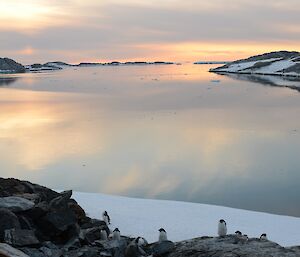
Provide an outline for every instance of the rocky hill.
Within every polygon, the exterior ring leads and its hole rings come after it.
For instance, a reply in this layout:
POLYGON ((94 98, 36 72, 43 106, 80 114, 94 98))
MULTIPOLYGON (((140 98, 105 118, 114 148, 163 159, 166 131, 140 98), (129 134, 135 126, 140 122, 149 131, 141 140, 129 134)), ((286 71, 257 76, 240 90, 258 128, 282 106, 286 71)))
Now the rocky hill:
MULTIPOLYGON (((300 247, 286 248, 267 240, 251 239, 247 240, 238 238, 234 235, 229 235, 222 238, 218 237, 203 237, 176 243, 170 241, 156 242, 150 245, 144 240, 140 241, 127 237, 103 239, 103 232, 110 234, 110 229, 104 221, 87 217, 85 212, 72 197, 72 190, 59 193, 45 187, 16 179, 8 179, 0 178, 0 257, 102 257, 130 257, 149 256, 158 257, 162 256, 171 257, 189 256, 222 257, 235 257, 239 256, 250 257, 300 257, 300 247)), ((105 206, 101 207, 105 211, 105 206)))
POLYGON ((210 70, 210 72, 227 73, 249 74, 268 75, 290 76, 295 77, 300 77, 300 52, 278 51, 250 57, 246 59, 238 60, 216 68, 210 70))
POLYGON ((223 238, 217 237, 213 238, 207 237, 198 238, 181 242, 175 244, 175 247, 172 251, 167 257, 180 257, 184 256, 195 257, 241 257, 239 256, 248 257, 300 257, 300 247, 289 248, 285 248, 273 242, 266 240, 262 240, 254 238, 246 240, 237 238, 235 235, 229 235, 223 238))
POLYGON ((7 58, 0 58, 0 73, 21 73, 25 72, 25 68, 22 64, 18 63, 15 61, 11 59, 7 58))

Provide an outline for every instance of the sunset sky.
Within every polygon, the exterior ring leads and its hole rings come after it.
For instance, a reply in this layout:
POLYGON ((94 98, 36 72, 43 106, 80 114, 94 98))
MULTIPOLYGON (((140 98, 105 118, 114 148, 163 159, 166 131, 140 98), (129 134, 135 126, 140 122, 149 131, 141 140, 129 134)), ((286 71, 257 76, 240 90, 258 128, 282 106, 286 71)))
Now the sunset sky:
POLYGON ((245 57, 255 54, 276 50, 295 50, 300 51, 300 0, 294 0, 157 0, 9 0, 0 0, 0 8, 1 12, 0 21, 0 57, 10 57, 24 64, 59 60, 74 63, 82 61, 147 60, 182 61, 213 60, 231 60, 245 57))

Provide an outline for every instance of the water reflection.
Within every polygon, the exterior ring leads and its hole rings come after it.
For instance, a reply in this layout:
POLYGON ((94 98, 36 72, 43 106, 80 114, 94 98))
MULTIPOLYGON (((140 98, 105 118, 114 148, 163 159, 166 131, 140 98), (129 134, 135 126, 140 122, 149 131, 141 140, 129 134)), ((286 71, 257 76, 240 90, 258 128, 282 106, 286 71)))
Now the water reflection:
POLYGON ((17 82, 15 81, 19 78, 15 77, 0 77, 0 87, 2 86, 6 86, 15 82, 17 82))
POLYGON ((289 88, 296 91, 300 92, 300 78, 295 77, 283 76, 276 76, 264 75, 244 74, 224 73, 219 73, 219 74, 231 77, 231 78, 240 80, 244 80, 256 83, 274 87, 282 87, 289 88))
POLYGON ((0 88, 0 175, 6 177, 16 177, 30 180, 55 188, 108 193, 140 197, 168 199, 210 203, 249 209, 300 216, 300 208, 298 204, 300 189, 298 185, 300 161, 298 157, 300 146, 300 122, 297 118, 300 110, 299 93, 283 88, 272 88, 257 86, 247 81, 239 81, 206 72, 209 66, 182 65, 170 67, 128 67, 68 69, 61 72, 46 74, 24 75, 9 88, 0 88), (219 84, 210 81, 222 78, 219 84))

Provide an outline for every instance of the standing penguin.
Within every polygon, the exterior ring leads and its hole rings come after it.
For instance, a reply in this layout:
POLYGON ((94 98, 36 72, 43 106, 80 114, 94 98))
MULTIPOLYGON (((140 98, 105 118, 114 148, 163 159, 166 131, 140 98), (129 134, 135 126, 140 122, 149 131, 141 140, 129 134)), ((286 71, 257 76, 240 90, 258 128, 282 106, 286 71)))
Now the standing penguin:
POLYGON ((260 240, 268 240, 267 237, 266 233, 264 233, 260 236, 260 240))
POLYGON ((108 239, 107 232, 105 229, 101 229, 100 234, 100 239, 103 240, 107 240, 108 239))
POLYGON ((218 234, 221 238, 222 237, 226 236, 227 232, 227 226, 225 220, 221 219, 218 224, 218 234))
POLYGON ((120 232, 118 228, 115 228, 112 235, 113 240, 115 240, 119 241, 120 239, 120 232))
POLYGON ((110 218, 107 212, 108 211, 104 211, 102 215, 103 221, 105 221, 106 225, 108 226, 110 223, 110 218))
POLYGON ((158 241, 160 242, 169 240, 167 238, 167 232, 162 228, 161 228, 157 231, 159 231, 159 240, 158 241))

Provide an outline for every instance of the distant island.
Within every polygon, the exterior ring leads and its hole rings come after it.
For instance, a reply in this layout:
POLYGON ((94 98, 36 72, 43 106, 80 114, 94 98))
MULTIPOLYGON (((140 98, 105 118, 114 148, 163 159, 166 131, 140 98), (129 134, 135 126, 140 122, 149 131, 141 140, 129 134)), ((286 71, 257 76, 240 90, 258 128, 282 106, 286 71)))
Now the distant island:
POLYGON ((211 69, 210 68, 210 72, 223 73, 250 74, 261 75, 291 76, 289 77, 300 77, 300 53, 293 51, 277 51, 254 56, 244 59, 228 63, 223 66, 211 69))
POLYGON ((26 71, 25 67, 21 64, 11 59, 7 58, 0 58, 0 73, 24 73, 26 71))
POLYGON ((227 61, 198 61, 193 63, 197 65, 200 64, 198 65, 209 64, 226 64, 229 62, 227 61))
POLYGON ((0 73, 13 73, 34 72, 51 71, 56 70, 60 70, 66 67, 79 67, 102 66, 109 66, 142 65, 170 65, 174 64, 173 62, 157 61, 152 62, 142 61, 135 61, 121 62, 117 61, 109 62, 84 62, 77 64, 71 64, 59 61, 49 62, 43 64, 37 63, 29 65, 23 65, 9 58, 0 58, 0 73))

